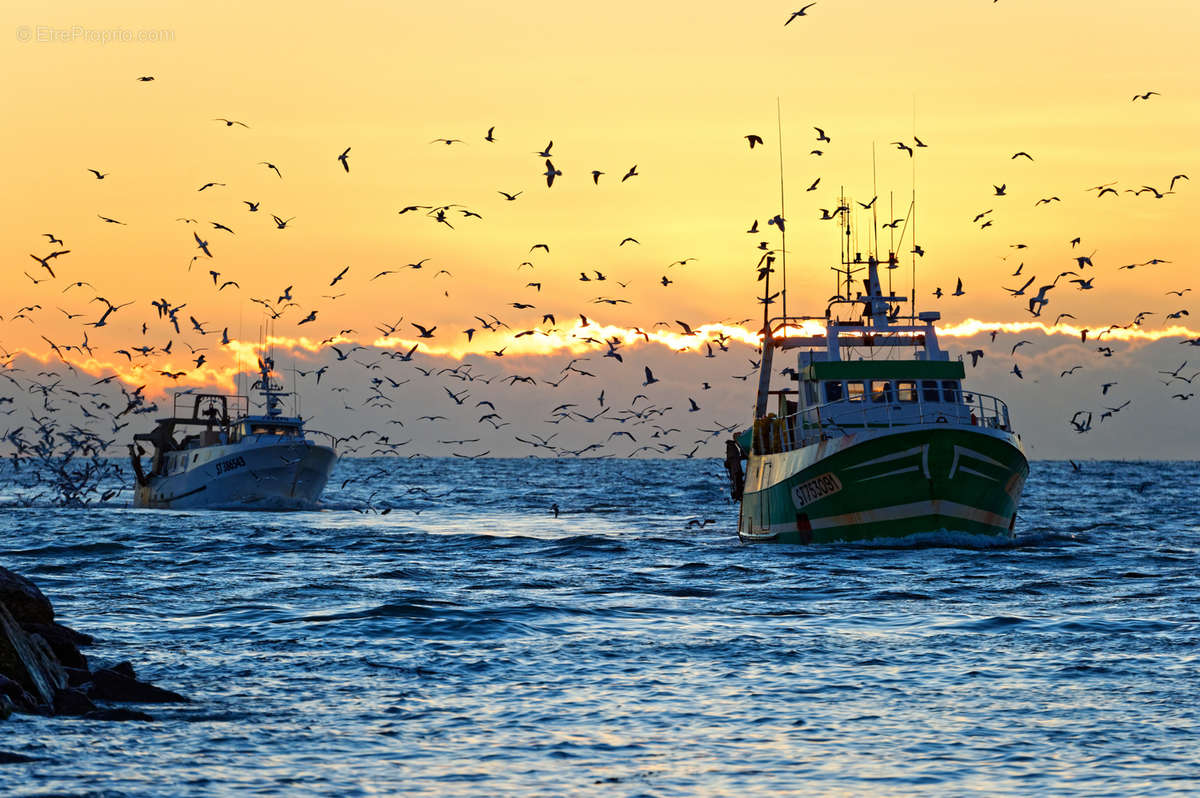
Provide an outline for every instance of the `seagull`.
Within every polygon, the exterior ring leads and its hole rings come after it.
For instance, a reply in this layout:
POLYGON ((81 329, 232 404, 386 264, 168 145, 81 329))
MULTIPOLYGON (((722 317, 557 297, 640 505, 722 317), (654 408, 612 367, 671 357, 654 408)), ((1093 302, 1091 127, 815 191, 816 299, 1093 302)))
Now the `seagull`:
POLYGON ((348 146, 342 154, 338 156, 337 160, 340 161, 344 169, 347 173, 349 172, 348 159, 348 154, 351 148, 348 146))
POLYGON ((461 139, 440 138, 436 138, 429 143, 437 143, 439 142, 444 143, 448 146, 454 143, 463 143, 461 139))
POLYGON ((104 179, 109 173, 102 173, 95 169, 87 169, 94 174, 97 179, 104 179))
POLYGON ((124 225, 126 223, 107 217, 98 214, 98 218, 107 223, 124 225))
POLYGON ((1135 94, 1131 101, 1141 100, 1148 101, 1151 96, 1161 96, 1159 92, 1155 91, 1149 91, 1142 94, 1135 94))
POLYGON ((638 176, 637 170, 637 166, 635 163, 628 171, 623 177, 621 183, 633 176, 638 176))
POLYGON ((1019 157, 1024 157, 1031 161, 1035 160, 1025 151, 1021 151, 1014 154, 1011 159, 1015 159, 1019 157))
MULTIPOLYGON (((210 258, 212 257, 211 253, 208 248, 208 242, 203 240, 194 232, 194 237, 197 243, 198 248, 199 248, 210 258)), ((214 282, 215 284, 215 277, 214 282)))
POLYGON ((433 332, 438 328, 435 326, 427 329, 423 326, 418 324, 412 323, 413 327, 420 331, 420 338, 433 338, 433 332))
POLYGON ((197 191, 201 192, 211 187, 218 186, 225 186, 226 184, 219 182, 208 182, 200 187, 197 191))
POLYGON ((757 135, 753 134, 749 134, 744 137, 748 140, 751 151, 756 145, 762 145, 763 141, 761 137, 757 135))
POLYGON ((999 185, 993 185, 995 196, 1006 196, 1006 184, 1001 184, 999 185))
POLYGON ((506 200, 511 201, 515 201, 519 195, 523 193, 523 191, 519 191, 513 194, 502 191, 497 192, 504 196, 506 200))
POLYGON ((237 120, 233 120, 224 118, 214 118, 213 121, 219 121, 224 122, 227 127, 231 127, 236 124, 246 128, 250 127, 245 123, 237 120))
POLYGON ((296 217, 291 217, 285 220, 280 217, 276 215, 272 215, 273 220, 277 226, 277 229, 285 229, 288 223, 296 217))
POLYGON ((643 386, 648 386, 659 381, 653 374, 650 368, 647 366, 644 367, 645 379, 643 386))
POLYGON ((817 141, 831 143, 831 140, 826 134, 822 128, 814 126, 814 130, 816 130, 818 134, 817 141))
POLYGON ((796 11, 792 12, 792 13, 784 24, 787 25, 797 17, 807 16, 806 11, 817 3, 813 2, 806 5, 796 11))
POLYGON ((956 287, 955 291, 950 295, 955 296, 960 296, 965 295, 965 291, 963 291, 962 282, 961 278, 958 278, 956 287))
POLYGON ((598 186, 598 180, 601 175, 605 174, 605 172, 598 170, 592 170, 591 175, 592 173, 594 184, 598 186))
POLYGON ((552 187, 555 177, 559 176, 562 174, 561 170, 556 169, 552 162, 548 158, 545 162, 546 166, 546 170, 544 174, 546 178, 547 188, 552 187))
POLYGON ((488 130, 484 138, 485 141, 491 142, 495 142, 496 140, 494 136, 494 126, 488 128, 488 130))
POLYGON ((270 169, 275 171, 280 180, 282 177, 280 170, 273 164, 269 162, 259 162, 260 165, 265 165, 270 169))
POLYGON ((243 201, 243 203, 248 205, 249 212, 257 212, 261 203, 257 202, 243 201))
POLYGON ((533 153, 543 158, 549 159, 551 157, 551 149, 553 145, 553 141, 551 139, 546 146, 543 151, 533 153))

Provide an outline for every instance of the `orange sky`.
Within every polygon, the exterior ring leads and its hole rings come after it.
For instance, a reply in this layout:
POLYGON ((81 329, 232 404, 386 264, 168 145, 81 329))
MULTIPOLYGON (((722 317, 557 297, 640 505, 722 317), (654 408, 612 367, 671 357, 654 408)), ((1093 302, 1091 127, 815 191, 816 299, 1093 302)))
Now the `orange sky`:
MULTIPOLYGON (((1094 330, 1153 310, 1145 329, 1160 329, 1195 296, 1165 297, 1165 290, 1189 287, 1200 245, 1191 221, 1200 217, 1199 189, 1182 180, 1163 200, 1123 191, 1149 185, 1164 191, 1174 174, 1196 172, 1194 142, 1200 138, 1200 77, 1193 65, 1200 12, 1186 4, 940 0, 899 4, 822 0, 786 27, 790 5, 759 3, 750 11, 688 1, 571 7, 548 3, 353 3, 337 11, 277 3, 171 7, 156 3, 7 5, 1 51, 7 191, 0 198, 0 251, 5 263, 0 346, 47 356, 42 336, 74 344, 103 308, 88 287, 63 288, 82 279, 112 303, 135 301, 88 335, 102 362, 124 362, 113 350, 172 338, 148 302, 163 296, 211 328, 253 341, 264 314, 250 297, 276 299, 289 284, 298 304, 276 324, 280 335, 322 339, 349 328, 366 343, 384 321, 438 325, 436 345, 461 350, 473 316, 495 313, 519 331, 553 312, 562 327, 582 313, 603 324, 649 329, 657 321, 700 324, 757 317, 754 248, 778 207, 777 97, 782 104, 792 312, 820 313, 833 287, 828 268, 837 255, 837 228, 817 220, 819 208, 836 208, 839 187, 862 202, 871 198, 873 153, 880 209, 903 216, 917 178, 918 308, 941 310, 947 323, 1028 321, 1024 308, 1003 291, 1018 263, 1045 282, 1090 253, 1096 290, 1060 286, 1046 315, 1068 312, 1094 330), (404 205, 451 203, 482 214, 481 220, 450 210, 451 230, 418 213, 396 214, 404 205), (43 231, 66 241, 50 281, 32 258, 52 252, 43 231), (549 140, 561 178, 548 190, 538 152, 549 140), (930 145, 911 160, 890 142, 915 135, 930 145), (934 286, 949 291, 961 276, 967 296, 933 300, 934 286), (1121 194, 1099 198, 1085 188, 1112 181, 1121 194), (209 269, 240 284, 217 293, 209 269), (833 138, 816 157, 815 125, 833 138), (981 230, 971 218, 990 208, 993 226, 981 230), (213 259, 197 252, 193 230, 209 243, 213 259), (272 214, 295 218, 284 231, 271 224, 272 214), (765 148, 747 148, 748 132, 764 137, 765 148), (227 127, 213 117, 244 120, 250 128, 227 127), (1119 271, 1155 257, 1171 263, 1119 271), (438 136, 465 139, 451 146, 428 143, 438 136), (630 304, 595 304, 599 296, 627 299, 630 304), (335 160, 349 146, 350 174, 335 160), (32 322, 11 316, 33 303, 32 322), (1161 95, 1131 103, 1133 94, 1152 90, 1161 95), (115 33, 135 41, 88 41, 115 33), (608 281, 578 280, 598 269, 608 281), (318 321, 295 326, 312 309, 318 321), (524 192, 510 203, 498 191, 524 192), (428 257, 420 272, 403 267, 428 257)), ((179 340, 213 347, 208 359, 220 369, 230 362, 211 339, 182 334, 179 340)), ((153 361, 167 368, 188 368, 179 357, 153 361)))

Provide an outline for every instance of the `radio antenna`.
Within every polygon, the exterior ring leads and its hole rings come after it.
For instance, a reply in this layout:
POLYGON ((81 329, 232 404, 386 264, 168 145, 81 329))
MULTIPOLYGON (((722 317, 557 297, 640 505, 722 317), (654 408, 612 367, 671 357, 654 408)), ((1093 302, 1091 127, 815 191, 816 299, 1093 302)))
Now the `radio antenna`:
POLYGON ((782 308, 783 325, 786 335, 786 329, 788 322, 787 310, 786 227, 783 150, 780 100, 777 95, 777 125, 780 189, 780 200, 779 227, 781 236, 782 308))

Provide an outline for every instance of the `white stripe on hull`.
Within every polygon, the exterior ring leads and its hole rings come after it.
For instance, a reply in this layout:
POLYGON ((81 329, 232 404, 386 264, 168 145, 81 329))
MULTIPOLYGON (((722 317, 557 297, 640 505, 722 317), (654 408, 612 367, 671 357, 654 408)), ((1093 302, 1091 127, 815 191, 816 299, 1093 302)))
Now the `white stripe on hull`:
MULTIPOLYGON (((813 531, 858 526, 874 523, 899 521, 931 516, 943 516, 981 523, 1007 530, 1011 519, 991 512, 948 500, 926 500, 883 508, 809 519, 809 525, 813 531)), ((768 530, 755 529, 754 537, 773 536, 782 532, 790 533, 796 531, 795 523, 772 524, 768 530)))

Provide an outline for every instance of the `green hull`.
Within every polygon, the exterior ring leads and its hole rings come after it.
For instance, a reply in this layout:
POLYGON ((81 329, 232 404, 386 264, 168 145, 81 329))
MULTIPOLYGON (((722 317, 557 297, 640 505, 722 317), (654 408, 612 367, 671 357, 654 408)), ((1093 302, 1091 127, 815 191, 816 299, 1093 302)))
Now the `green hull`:
POLYGON ((917 535, 951 532, 991 538, 1012 538, 1019 499, 1029 470, 1018 436, 1000 430, 933 424, 897 430, 868 431, 838 437, 789 452, 767 455, 749 454, 739 521, 739 534, 743 540, 801 544, 907 538, 917 535))

